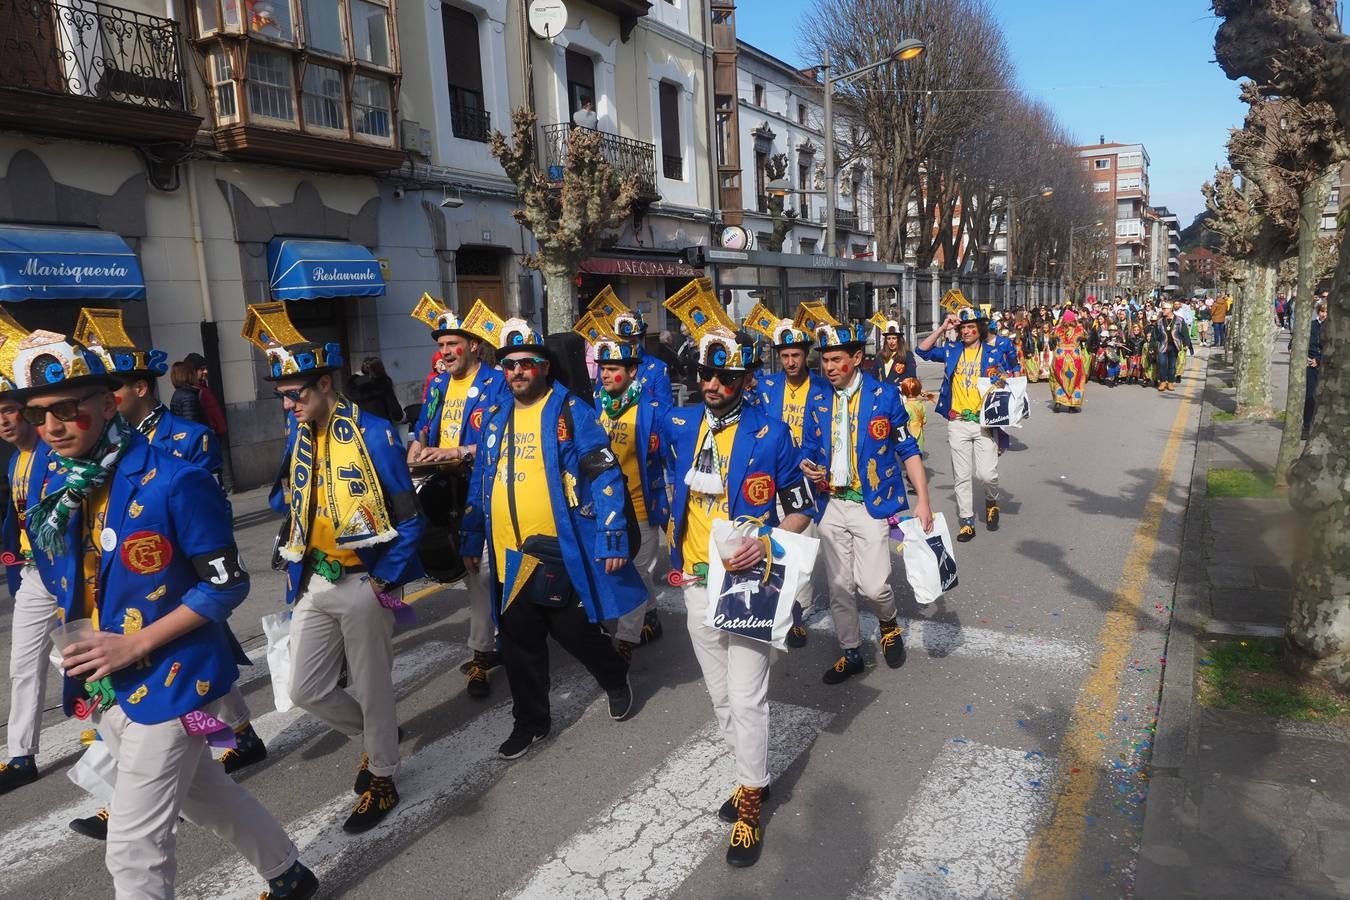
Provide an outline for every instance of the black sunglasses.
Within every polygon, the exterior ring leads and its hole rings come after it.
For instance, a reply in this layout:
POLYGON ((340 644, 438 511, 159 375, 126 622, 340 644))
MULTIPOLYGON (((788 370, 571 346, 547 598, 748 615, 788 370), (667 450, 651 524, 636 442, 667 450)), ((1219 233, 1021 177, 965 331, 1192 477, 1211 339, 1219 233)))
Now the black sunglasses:
POLYGON ((40 426, 45 424, 46 418, 49 413, 59 421, 67 423, 75 420, 79 415, 79 406, 89 399, 104 393, 104 388, 86 394, 76 399, 69 399, 58 401, 48 406, 43 407, 25 406, 21 411, 22 418, 31 425, 40 426))
POLYGON ((304 392, 313 388, 317 383, 317 379, 313 379, 296 389, 284 390, 278 390, 274 392, 275 398, 283 400, 289 400, 293 403, 297 404, 302 402, 304 392))
POLYGON ((698 377, 701 381, 709 382, 715 379, 724 385, 729 386, 739 382, 745 374, 744 372, 733 372, 711 368, 706 366, 699 366, 697 371, 698 377))
POLYGON ((533 357, 520 359, 506 359, 500 362, 500 367, 503 372, 513 372, 519 368, 524 369, 536 370, 546 363, 547 361, 541 358, 533 357))

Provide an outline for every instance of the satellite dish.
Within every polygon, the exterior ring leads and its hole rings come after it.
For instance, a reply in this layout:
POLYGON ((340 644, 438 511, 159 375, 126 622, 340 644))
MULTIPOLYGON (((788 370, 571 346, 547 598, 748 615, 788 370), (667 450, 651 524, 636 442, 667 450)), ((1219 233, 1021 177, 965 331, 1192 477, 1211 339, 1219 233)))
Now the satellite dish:
POLYGON ((565 30, 568 19, 568 11, 562 0, 531 0, 528 9, 528 22, 531 29, 536 35, 547 40, 551 40, 565 30))

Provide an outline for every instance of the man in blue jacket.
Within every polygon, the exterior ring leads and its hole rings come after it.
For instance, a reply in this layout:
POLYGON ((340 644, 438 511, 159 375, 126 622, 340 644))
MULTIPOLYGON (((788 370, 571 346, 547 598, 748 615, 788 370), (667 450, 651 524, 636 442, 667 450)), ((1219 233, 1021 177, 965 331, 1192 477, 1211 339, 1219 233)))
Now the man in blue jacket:
POLYGON ((43 580, 54 589, 63 621, 89 620, 87 629, 74 633, 63 648, 63 707, 67 713, 92 720, 118 764, 105 855, 117 897, 170 898, 174 892, 176 827, 180 816, 229 840, 269 884, 268 898, 309 897, 318 883, 277 821, 244 789, 211 762, 208 742, 231 740, 230 727, 220 720, 220 704, 239 676, 225 620, 248 594, 249 580, 238 559, 226 497, 208 473, 151 447, 120 415, 112 391, 117 385, 97 355, 58 335, 39 331, 21 343, 13 366, 28 420, 52 449, 55 468, 44 498, 30 507, 24 524, 43 580))
POLYGON ((660 546, 660 536, 668 521, 668 503, 664 472, 664 452, 658 429, 668 407, 644 392, 635 379, 639 360, 633 346, 615 341, 599 341, 594 346, 602 389, 599 405, 600 420, 623 474, 642 545, 632 562, 648 590, 647 602, 618 620, 615 635, 620 653, 630 662, 634 648, 653 642, 662 636, 663 628, 655 606, 655 593, 650 587, 652 571, 660 546))
POLYGON ((643 346, 648 327, 640 312, 636 309, 619 312, 613 319, 612 326, 619 340, 630 345, 639 361, 636 377, 644 392, 667 407, 674 407, 674 399, 668 367, 665 362, 654 355, 646 352, 643 346))
POLYGON ((819 331, 823 369, 832 389, 827 401, 810 405, 805 425, 806 460, 802 470, 817 484, 821 510, 818 524, 831 595, 831 610, 842 655, 823 675, 824 684, 838 684, 864 671, 859 620, 860 600, 867 603, 880 622, 880 646, 887 665, 896 669, 904 663, 905 651, 890 579, 891 567, 889 535, 892 524, 909 508, 901 468, 917 492, 914 514, 927 532, 932 524, 926 476, 917 442, 908 431, 908 414, 898 389, 863 372, 865 324, 828 326, 819 331))
POLYGON ((267 377, 288 416, 288 438, 270 504, 289 518, 278 552, 288 562, 286 602, 295 604, 290 631, 292 701, 343 734, 363 740, 364 751, 353 789, 360 799, 342 827, 349 833, 361 833, 377 825, 400 802, 394 781, 399 763, 397 715, 392 677, 394 612, 403 609, 402 586, 423 575, 417 552, 422 527, 401 441, 393 424, 361 410, 335 389, 333 370, 342 364, 337 344, 316 345, 305 340, 292 326, 282 301, 249 306, 242 336, 264 349, 270 365, 267 377), (352 692, 338 686, 344 657, 352 692))
POLYGON ((917 355, 928 361, 944 363, 944 378, 936 407, 937 415, 946 418, 959 518, 958 541, 966 542, 974 538, 973 479, 977 475, 984 484, 986 528, 992 532, 998 529, 1000 521, 997 442, 994 430, 979 425, 983 398, 979 388, 979 380, 986 377, 998 383, 1006 374, 1006 357, 998 348, 987 342, 986 320, 978 309, 966 307, 949 315, 937 329, 922 340, 916 349, 917 355), (950 328, 958 332, 957 342, 938 345, 938 341, 950 328))
POLYGON ((512 395, 489 412, 466 507, 462 553, 471 572, 481 568, 486 553, 513 703, 513 730, 498 752, 503 759, 517 759, 550 733, 548 638, 552 637, 583 664, 608 694, 610 717, 619 722, 633 709, 627 664, 600 624, 641 608, 647 589, 632 564, 623 471, 591 406, 551 379, 554 360, 541 335, 519 318, 505 323, 498 359, 512 395))
MULTIPOLYGON (((428 383, 407 456, 408 464, 439 462, 460 463, 461 469, 448 477, 466 479, 474 461, 485 413, 507 392, 502 373, 482 361, 480 354, 484 345, 496 349, 502 322, 480 299, 462 320, 426 293, 411 316, 431 328, 446 369, 428 383)), ((470 624, 467 643, 474 656, 460 669, 466 675, 466 693, 477 700, 490 696, 489 671, 502 665, 485 570, 466 577, 470 624)))

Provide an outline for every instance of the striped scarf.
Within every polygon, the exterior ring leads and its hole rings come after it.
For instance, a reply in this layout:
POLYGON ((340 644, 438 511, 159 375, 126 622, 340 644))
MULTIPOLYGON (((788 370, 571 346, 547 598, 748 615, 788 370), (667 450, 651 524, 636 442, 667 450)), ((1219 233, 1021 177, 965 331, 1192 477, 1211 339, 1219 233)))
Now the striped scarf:
POLYGON ((58 472, 66 476, 64 484, 27 511, 25 520, 31 523, 29 530, 30 539, 35 548, 57 555, 64 555, 66 551, 66 529, 72 515, 89 495, 105 482, 125 452, 130 428, 119 412, 107 425, 95 446, 90 452, 90 458, 65 458, 53 453, 58 472))
POLYGON ((722 462, 718 452, 715 438, 718 433, 734 425, 739 421, 743 408, 743 404, 739 399, 732 410, 723 416, 719 417, 705 407, 705 419, 706 427, 703 441, 697 453, 695 466, 685 474, 685 484, 696 492, 715 497, 721 496, 725 489, 721 474, 722 462))

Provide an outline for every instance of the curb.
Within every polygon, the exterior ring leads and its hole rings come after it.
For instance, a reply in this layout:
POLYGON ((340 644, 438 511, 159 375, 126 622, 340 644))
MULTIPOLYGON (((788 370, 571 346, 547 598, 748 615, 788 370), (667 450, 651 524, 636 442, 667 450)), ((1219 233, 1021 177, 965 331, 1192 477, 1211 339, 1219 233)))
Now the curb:
POLYGON ((1196 453, 1182 535, 1177 582, 1167 640, 1153 753, 1149 768, 1149 784, 1135 885, 1135 897, 1165 897, 1175 890, 1177 869, 1185 870, 1190 860, 1181 848, 1183 831, 1187 826, 1186 783, 1182 775, 1187 759, 1197 751, 1198 730, 1191 728, 1197 714, 1193 690, 1197 640, 1208 617, 1208 587, 1205 577, 1203 540, 1207 510, 1206 490, 1214 407, 1206 400, 1214 356, 1206 358, 1205 380, 1200 399, 1201 409, 1196 441, 1196 453))

